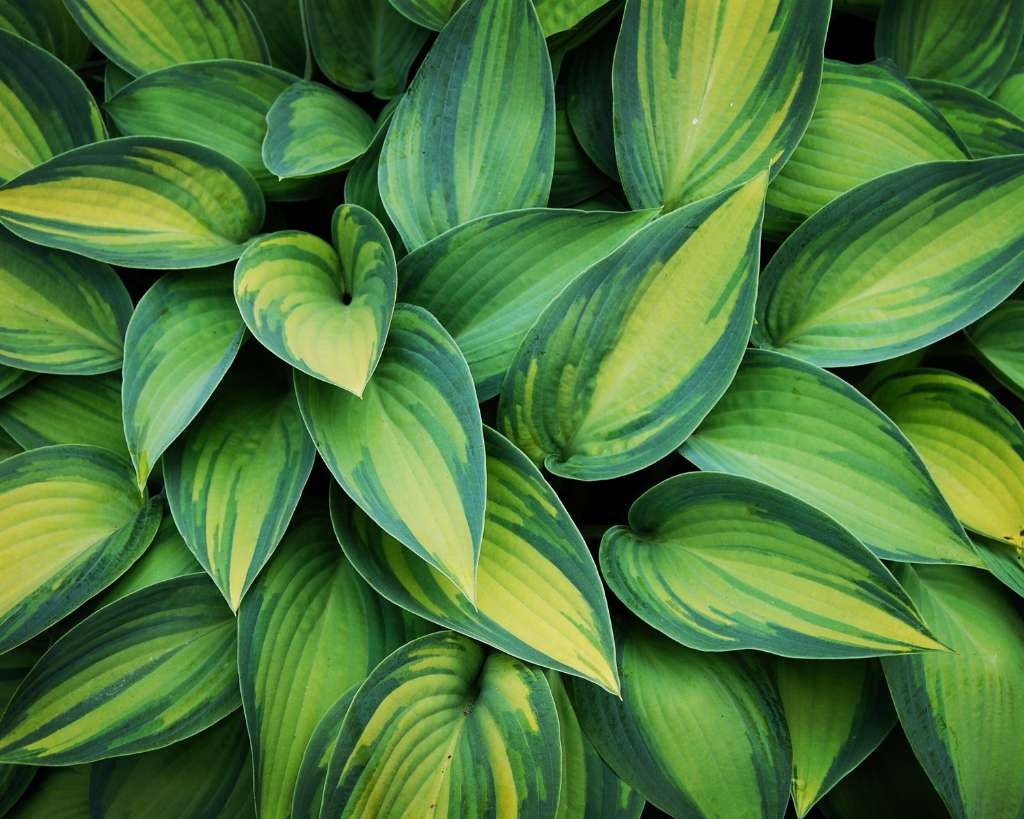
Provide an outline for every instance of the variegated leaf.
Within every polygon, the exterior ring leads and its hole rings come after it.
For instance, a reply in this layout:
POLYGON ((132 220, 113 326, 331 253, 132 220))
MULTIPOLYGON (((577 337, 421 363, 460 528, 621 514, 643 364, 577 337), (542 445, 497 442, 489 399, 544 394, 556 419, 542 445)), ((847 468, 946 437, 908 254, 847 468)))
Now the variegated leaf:
POLYGON ((912 79, 913 86, 927 101, 937 108, 962 139, 974 158, 983 158, 1024 152, 1024 120, 1002 106, 973 90, 955 84, 936 80, 912 79))
POLYGON ((34 0, 30 3, 23 0, 0 0, 0 30, 9 31, 47 50, 68 66, 75 68, 85 61, 93 47, 69 14, 62 0, 34 0))
POLYGON ((982 361, 1002 383, 1024 399, 1024 299, 1008 299, 965 331, 968 339, 982 361))

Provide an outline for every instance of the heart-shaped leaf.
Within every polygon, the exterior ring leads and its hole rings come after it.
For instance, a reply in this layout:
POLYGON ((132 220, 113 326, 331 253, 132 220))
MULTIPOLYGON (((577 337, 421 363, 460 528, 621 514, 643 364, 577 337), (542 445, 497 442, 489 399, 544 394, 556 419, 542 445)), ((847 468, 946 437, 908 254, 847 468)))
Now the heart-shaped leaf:
POLYGON ((500 809, 503 819, 523 819, 553 815, 557 805, 560 776, 560 754, 557 713, 543 673, 503 654, 488 652, 470 639, 444 630, 421 638, 397 650, 376 668, 356 694, 347 713, 330 764, 321 815, 349 819, 383 815, 483 817, 500 809), (396 777, 393 770, 401 764, 404 774, 396 777))
POLYGON ((380 594, 417 615, 466 634, 521 659, 583 677, 615 693, 620 689, 615 672, 613 637, 604 592, 587 546, 555 493, 528 459, 501 435, 486 427, 483 436, 487 449, 487 507, 477 573, 477 606, 449 580, 375 525, 339 491, 331 495, 332 516, 338 539, 353 565, 380 594))
POLYGON ((628 474, 659 460, 681 444, 719 399, 733 377, 749 338, 756 287, 759 233, 767 173, 747 184, 657 219, 565 287, 529 329, 504 380, 499 411, 500 427, 526 454, 555 474, 585 480, 605 479, 628 474))
POLYGON ((394 308, 397 279, 395 258, 384 229, 372 214, 357 205, 342 205, 333 216, 334 248, 311 234, 289 231, 269 235, 254 242, 238 262, 235 273, 235 297, 243 318, 256 338, 276 355, 303 372, 361 396, 382 355, 394 308))

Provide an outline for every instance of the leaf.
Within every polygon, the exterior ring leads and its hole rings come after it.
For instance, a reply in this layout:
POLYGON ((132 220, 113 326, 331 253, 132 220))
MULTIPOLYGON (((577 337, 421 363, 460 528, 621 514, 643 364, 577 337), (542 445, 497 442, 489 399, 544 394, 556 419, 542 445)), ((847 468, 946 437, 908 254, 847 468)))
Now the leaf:
POLYGON ((37 376, 33 373, 0 364, 0 399, 5 398, 14 393, 27 384, 37 376))
POLYGON ((337 490, 332 494, 331 509, 337 538, 354 566, 381 595, 414 614, 467 635, 520 659, 583 677, 616 694, 620 687, 615 672, 613 636, 604 593, 593 561, 583 539, 555 493, 528 459, 501 435, 485 427, 484 438, 487 449, 487 508, 476 578, 477 605, 444 576, 378 528, 337 490))
POLYGON ((452 815, 472 819, 495 814, 512 819, 553 815, 558 798, 560 774, 557 713, 543 673, 503 654, 489 653, 466 637, 444 631, 417 639, 396 651, 377 667, 357 693, 347 713, 330 764, 321 816, 339 817, 452 815))
POLYGON ((913 79, 913 86, 924 98, 938 109, 963 140, 974 158, 980 158, 1024 152, 1024 120, 997 103, 972 90, 950 83, 935 80, 913 79))
POLYGON ((346 714, 357 689, 355 685, 326 710, 310 736, 297 773, 291 811, 291 819, 318 819, 325 789, 330 757, 341 731, 346 714))
POLYGON ((0 461, 20 453, 24 450, 0 427, 0 461))
POLYGON ((480 401, 497 395, 503 378, 530 326, 565 286, 628 239, 653 218, 652 211, 634 213, 584 212, 576 210, 528 209, 482 217, 448 231, 403 258, 398 267, 401 299, 428 308, 452 335, 469 363, 480 401))
POLYGON ((72 148, 105 139, 106 131, 97 106, 88 90, 75 73, 50 53, 28 41, 7 32, 0 25, 0 103, 7 113, 0 125, 0 184, 72 148))
MULTIPOLYGON (((0 564, 5 565, 7 578, 0 591, 0 653, 13 648, 45 630, 117 579, 141 554, 152 539, 160 522, 160 501, 139 496, 127 461, 107 451, 94 446, 54 446, 40 448, 0 461, 0 564)), ((4 746, 4 732, 0 730, 0 747, 4 746)))
POLYGON ((121 413, 121 377, 113 373, 94 376, 39 376, 0 403, 0 426, 26 450, 58 444, 84 444, 102 447, 122 457, 128 456, 121 413))
POLYGON ((394 114, 381 156, 379 179, 381 197, 407 248, 413 250, 449 229, 483 215, 546 204, 551 186, 555 143, 555 107, 550 62, 540 27, 529 0, 468 0, 439 35, 394 114))
POLYGON ((840 195, 869 180, 920 162, 965 159, 968 153, 951 125, 886 60, 860 66, 826 59, 814 114, 793 153, 768 188, 766 211, 766 232, 783 237, 814 213, 840 195))
MULTIPOLYGON (((39 639, 6 652, 0 655, 0 712, 5 708, 20 683, 43 652, 43 640, 39 639)), ((12 808, 17 804, 36 775, 38 769, 32 766, 12 765, 0 765, 0 816, 7 816, 12 808)))
POLYGON ((266 39, 273 63, 294 74, 308 77, 312 72, 312 61, 302 15, 302 0, 245 0, 246 4, 252 11, 266 39))
POLYGON ((76 67, 85 61, 92 47, 88 40, 68 13, 62 0, 35 0, 28 2, 21 0, 0 0, 0 30, 9 31, 47 50, 68 66, 76 67))
POLYGON ((288 816, 305 748, 321 718, 343 693, 360 684, 381 660, 408 640, 425 632, 415 619, 385 601, 365 584, 338 548, 326 515, 310 512, 296 520, 277 553, 242 604, 239 615, 239 669, 244 709, 252 740, 258 813, 267 817, 288 816))
POLYGON ((629 527, 616 526, 604 533, 600 555, 603 577, 617 597, 640 618, 683 645, 706 652, 750 648, 790 657, 844 659, 940 648, 891 573, 860 542, 823 512, 770 486, 737 476, 697 471, 667 479, 639 497, 629 510, 629 527))
POLYGON ((387 344, 376 372, 362 398, 296 372, 295 387, 301 413, 317 449, 340 486, 378 525, 447 577, 472 601, 484 518, 485 496, 485 457, 481 421, 469 371, 453 340, 429 313, 416 307, 401 304, 395 311, 387 344))
POLYGON ((778 662, 776 678, 793 746, 793 772, 792 795, 798 817, 804 817, 815 804, 880 745, 894 725, 895 717, 880 665, 872 661, 855 662, 823 661, 809 662, 782 660, 778 662))
POLYGON ((428 33, 413 24, 391 7, 387 0, 302 0, 313 54, 321 70, 333 82, 352 91, 369 92, 381 99, 393 98, 404 90, 409 70, 427 39, 428 33))
POLYGON ((1017 58, 1006 77, 1000 83, 991 97, 993 101, 1005 107, 1019 117, 1024 117, 1024 59, 1019 51, 1017 58))
POLYGON ((397 257, 404 256, 404 247, 396 229, 381 201, 378 180, 379 161, 390 118, 390 113, 384 119, 383 124, 378 124, 376 135, 364 154, 355 160, 345 173, 344 190, 344 203, 361 206, 374 215, 385 229, 397 257))
POLYGON ((1024 33, 1024 2, 1020 0, 981 0, 968 4, 936 0, 884 0, 875 31, 875 50, 878 56, 893 59, 905 75, 948 81, 972 88, 983 94, 990 94, 1010 70, 1024 33))
POLYGON ((106 606, 70 630, 47 651, 22 684, 0 722, 0 761, 32 764, 67 765, 158 749, 192 736, 231 713, 239 704, 237 671, 235 667, 235 623, 231 613, 206 575, 192 574, 149 586, 106 606))
POLYGON ((693 436, 683 446, 680 453, 702 469, 725 472, 755 479, 795 496, 831 516, 882 559, 915 562, 948 562, 978 565, 978 558, 917 452, 892 421, 846 382, 822 369, 778 353, 749 350, 729 390, 693 436))
POLYGON ((136 76, 181 63, 225 58, 262 62, 270 61, 267 46, 256 19, 243 0, 204 0, 200 3, 171 0, 135 0, 129 9, 120 0, 65 0, 68 11, 93 43, 114 63, 136 76))
POLYGON ((549 671, 546 676, 552 692, 558 716, 562 754, 561 784, 558 807, 554 819, 585 819, 589 817, 605 819, 639 819, 645 805, 645 800, 617 776, 600 757, 593 745, 583 732, 560 677, 556 672, 549 671))
POLYGON ((132 303, 127 291, 116 274, 106 265, 29 243, 0 228, 0 311, 5 316, 0 331, 0 364, 36 372, 81 375, 109 372, 121 367, 125 330, 132 312, 132 303))
POLYGON ((391 5, 404 16, 419 26, 436 31, 440 31, 464 0, 390 0, 391 5))
POLYGON ((293 181, 282 182, 264 166, 261 150, 267 127, 266 117, 277 98, 299 78, 291 74, 259 63, 236 60, 207 60, 199 62, 180 64, 146 74, 122 88, 104 104, 104 109, 122 134, 128 136, 153 136, 191 140, 207 146, 235 161, 251 174, 266 195, 276 199, 291 199, 301 188, 293 181), (223 116, 226 110, 231 112, 230 119, 223 116))
POLYGON ((207 147, 187 141, 153 137, 123 137, 71 150, 25 173, 0 189, 0 222, 23 239, 111 263, 140 268, 186 268, 205 267, 236 259, 264 221, 264 201, 256 183, 240 165, 207 147))
POLYGON ((263 162, 269 170, 280 178, 305 177, 330 172, 347 166, 368 149, 375 133, 373 121, 357 104, 327 87, 315 82, 296 82, 280 94, 266 114, 267 130, 262 147, 263 162))
POLYGON ((675 817, 770 817, 782 819, 788 802, 790 778, 790 745, 782 708, 770 677, 751 655, 739 653, 700 653, 687 649, 634 621, 619 631, 619 669, 623 684, 622 700, 571 678, 565 681, 580 724, 600 755, 613 771, 654 805, 675 817))
POLYGON ((90 778, 90 802, 93 815, 111 819, 137 819, 144 816, 150 819, 249 819, 255 817, 251 784, 251 763, 245 724, 237 711, 196 736, 165 748, 137 755, 108 760, 94 765, 90 778))
POLYGON ((968 379, 945 371, 918 369, 896 375, 884 381, 872 394, 873 400, 903 431, 920 454, 954 512, 966 528, 983 535, 1015 546, 1024 559, 1024 430, 1015 417, 984 389, 968 379))
POLYGON ((242 599, 284 535, 313 465, 315 450, 303 425, 290 384, 277 384, 254 369, 245 368, 225 382, 208 405, 164 456, 164 475, 168 504, 181 535, 204 570, 210 575, 232 610, 237 610, 242 599))
POLYGON ((1008 299, 986 315, 978 322, 964 331, 973 349, 982 362, 1002 383, 1019 396, 1024 397, 1024 299, 1008 299))
MULTIPOLYGON (((539 21, 546 36, 550 36, 571 28, 594 11, 607 4, 610 0, 533 0, 539 21)), ((463 0, 391 0, 391 5, 417 25, 437 31, 442 29, 457 9, 463 4, 463 0)))
POLYGON ((1009 156, 974 161, 923 163, 879 177, 833 200, 797 229, 771 259, 760 278, 753 343, 788 353, 820 366, 848 366, 884 360, 924 347, 965 327, 1000 303, 1024 280, 1024 239, 1019 230, 1016 212, 1024 209, 1024 156, 1009 156))
POLYGON ((34 787, 28 792, 11 813, 5 815, 5 819, 92 819, 89 808, 90 766, 75 766, 77 767, 43 769, 38 777, 34 787))
POLYGON ((205 271, 166 274, 147 290, 139 301, 127 330, 122 395, 124 414, 124 431, 140 486, 144 485, 152 470, 164 452, 192 421, 210 397, 234 360, 244 337, 244 327, 234 303, 230 273, 219 268, 205 271))
POLYGON ((557 85, 556 90, 556 129, 554 171, 549 204, 553 206, 570 207, 590 198, 606 188, 610 182, 598 169, 583 150, 573 132, 566 112, 565 95, 565 85, 557 85))
POLYGON ((618 179, 613 130, 612 67, 618 31, 617 26, 609 25, 584 47, 573 51, 567 61, 567 115, 573 131, 584 151, 603 173, 613 179, 618 179))
POLYGON ((883 666, 900 720, 918 759, 954 817, 1018 816, 1024 809, 1024 783, 1017 774, 1017 762, 1024 751, 1024 693, 1019 684, 1024 668, 1024 630, 1019 616, 1000 587, 980 573, 961 568, 909 566, 900 570, 903 584, 939 637, 956 653, 919 655, 883 660, 883 666))
POLYGON ((813 112, 822 69, 822 52, 830 5, 820 0, 751 0, 718 5, 684 0, 628 0, 616 51, 613 71, 615 152, 623 186, 632 208, 661 207, 671 210, 741 183, 769 166, 775 174, 795 148, 813 112))
POLYGON ((267 235, 252 244, 235 267, 234 289, 237 305, 248 328, 265 347, 298 370, 362 397, 381 357, 394 311, 397 276, 394 255, 385 231, 373 215, 357 205, 342 205, 335 211, 332 224, 334 248, 312 234, 290 231, 267 235))
POLYGON ((545 309, 524 338, 504 382, 499 410, 500 427, 535 463, 542 463, 554 474, 588 481, 625 475, 656 462, 681 444, 719 399, 733 377, 749 337, 756 284, 759 230, 767 175, 763 174, 748 184, 654 221, 568 285, 545 309))

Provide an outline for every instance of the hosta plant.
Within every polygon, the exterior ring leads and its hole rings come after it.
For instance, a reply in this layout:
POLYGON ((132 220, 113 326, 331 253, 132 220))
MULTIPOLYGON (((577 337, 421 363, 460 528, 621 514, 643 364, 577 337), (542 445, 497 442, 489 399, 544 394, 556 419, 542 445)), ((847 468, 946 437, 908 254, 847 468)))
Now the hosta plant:
POLYGON ((0 817, 19 819, 546 819, 1024 818, 1024 0, 0 0, 0 817))

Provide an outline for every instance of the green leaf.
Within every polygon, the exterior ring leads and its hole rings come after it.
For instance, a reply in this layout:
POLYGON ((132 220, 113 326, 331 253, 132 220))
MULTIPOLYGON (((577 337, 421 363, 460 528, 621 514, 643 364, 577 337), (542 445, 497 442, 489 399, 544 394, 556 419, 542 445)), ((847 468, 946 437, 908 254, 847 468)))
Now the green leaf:
POLYGON ((397 256, 404 256, 404 247, 396 229, 381 200, 378 179, 379 162, 390 119, 390 112, 383 117, 383 122, 378 124, 376 135, 364 154, 355 160, 345 174, 344 189, 344 201, 348 204, 361 206, 375 216, 385 229, 397 256))
POLYGON ((1024 624, 1002 588, 982 574, 958 567, 902 567, 900 579, 939 637, 956 653, 944 654, 931 653, 883 660, 883 665, 899 718, 917 757, 952 814, 957 817, 1015 817, 1024 812, 1024 782, 1019 775, 1019 761, 1024 753, 1024 692, 1019 683, 1024 670, 1024 624))
POLYGON ((766 211, 766 232, 782 237, 833 199, 862 183, 882 175, 921 162, 964 159, 968 153, 953 128, 887 61, 856 65, 826 59, 814 113, 795 150, 768 188, 766 211))
POLYGON ((296 75, 308 77, 312 72, 312 60, 302 16, 302 0, 245 0, 246 4, 252 11, 266 39, 270 55, 274 64, 296 75))
POLYGON ((445 631, 417 639, 393 653, 373 671, 356 695, 346 716, 331 760, 321 815, 343 819, 374 816, 456 816, 472 819, 495 816, 511 819, 553 816, 558 798, 560 774, 559 726, 555 707, 544 673, 506 655, 490 653, 468 638, 445 631))
POLYGON ((0 722, 0 760, 14 763, 69 765, 161 748, 196 734, 236 710, 239 703, 237 671, 235 665, 235 621, 213 584, 203 574, 193 574, 148 586, 106 606, 70 630, 47 651, 22 684, 0 722))
POLYGON ((267 130, 262 147, 263 162, 269 170, 280 178, 304 177, 331 172, 347 166, 369 148, 375 133, 374 123, 367 113, 354 102, 325 86, 314 82, 296 82, 280 94, 266 114, 267 130))
POLYGON ((1018 56, 1009 73, 996 89, 992 96, 993 101, 1005 107, 1019 117, 1024 117, 1024 56, 1018 51, 1018 56))
POLYGON ((995 375, 998 380, 1020 397, 1024 398, 1024 299, 1008 299, 964 332, 972 348, 985 366, 995 375))
POLYGON ((504 380, 499 413, 501 428, 530 458, 557 475, 585 480, 616 478, 652 464, 679 446, 720 398, 734 375, 750 334, 757 274, 759 228, 767 174, 763 173, 750 183, 656 220, 573 281, 551 302, 527 333, 504 380))
POLYGON ((395 113, 382 152, 379 175, 381 197, 407 248, 413 250, 449 229, 477 217, 508 210, 546 205, 553 172, 555 140, 555 104, 550 62, 542 31, 529 0, 468 0, 439 35, 395 113))
POLYGON ((610 181, 594 164, 583 150, 574 134, 567 115, 565 99, 566 93, 564 83, 556 86, 556 125, 554 169, 549 204, 558 207, 569 207, 589 199, 609 186, 610 181))
POLYGON ((936 107, 964 141, 974 158, 980 158, 1024 152, 1024 120, 997 103, 970 89, 950 83, 934 80, 912 79, 913 86, 927 101, 936 107))
POLYGON ((27 384, 36 377, 34 373, 0 364, 0 399, 5 398, 14 393, 27 384))
POLYGON ((348 392, 296 372, 295 387, 303 419, 324 461, 343 489, 378 525, 447 577, 472 600, 484 518, 485 496, 485 456, 481 420, 469 370, 454 341, 431 315, 420 308, 400 304, 395 311, 388 342, 376 372, 361 399, 348 392))
POLYGON ((482 217, 448 231, 404 257, 399 264, 400 298, 430 310, 452 335, 469 363, 480 401, 496 396, 503 378, 530 326, 558 294, 584 271, 609 254, 652 219, 654 212, 621 213, 544 209, 528 209, 482 217))
POLYGON ((967 529, 1016 547, 1024 560, 1024 432, 1019 421, 987 391, 968 379, 946 371, 918 369, 896 375, 884 381, 872 394, 872 399, 903 431, 920 454, 954 512, 967 529))
POLYGON ((830 4, 821 0, 771 0, 720 5, 684 0, 628 0, 616 49, 613 74, 615 151, 624 190, 633 208, 666 206, 667 211, 729 188, 770 167, 776 173, 797 144, 813 112, 822 70, 822 52, 830 4))
POLYGON ((334 247, 313 235, 292 230, 268 235, 254 242, 237 263, 234 281, 235 297, 245 323, 265 347, 298 370, 362 397, 382 355, 394 310, 397 279, 395 258, 385 231, 373 215, 357 205, 342 205, 335 211, 332 226, 334 247))
POLYGON ((244 326, 233 299, 230 273, 222 268, 205 271, 167 274, 150 287, 140 300, 128 326, 122 390, 125 434, 140 486, 144 485, 161 455, 185 429, 206 403, 234 360, 244 336, 244 326))
POLYGON ((76 767, 43 769, 32 788, 11 812, 5 815, 5 819, 92 819, 89 804, 90 782, 90 766, 77 766, 76 767))
POLYGON ((261 151, 267 128, 266 116, 277 98, 298 79, 295 75, 262 64, 237 60, 208 60, 176 65, 147 74, 122 88, 104 104, 104 109, 124 136, 153 136, 191 140, 207 146, 235 161, 250 173, 268 197, 287 200, 298 193, 299 186, 292 181, 281 182, 264 165, 261 151), (224 114, 225 110, 232 113, 228 119, 224 114))
POLYGON ((751 648, 785 656, 818 659, 844 659, 940 648, 901 588, 883 564, 831 517, 790 495, 747 478, 706 472, 696 472, 672 477, 644 493, 629 509, 629 527, 615 526, 602 538, 600 558, 603 577, 619 599, 642 619, 676 641, 703 652, 751 648))
POLYGON ((1024 279, 1024 242, 1014 210, 1024 207, 1024 155, 971 161, 923 163, 879 177, 833 200, 797 229, 778 250, 761 274, 753 341, 822 366, 847 366, 881 361, 924 347, 963 328, 1002 302, 1024 279))
POLYGON ((242 604, 239 614, 239 667, 243 704, 252 741, 258 812, 263 817, 288 816, 305 748, 320 720, 343 693, 360 684, 378 663, 399 646, 424 632, 418 621, 382 599, 362 580, 339 549, 326 515, 310 513, 297 518, 277 553, 242 604))
POLYGON ((428 32, 413 24, 391 6, 387 0, 302 0, 313 54, 321 70, 333 82, 352 91, 371 92, 378 98, 386 99, 396 96, 404 90, 410 68, 428 38, 428 32))
POLYGON ((462 0, 390 0, 391 5, 404 16, 419 26, 439 32, 446 24, 452 15, 462 3, 462 0))
POLYGON ((22 452, 23 448, 15 441, 0 427, 0 461, 22 452))
POLYGON ((0 403, 0 426, 26 450, 57 444, 85 444, 101 447, 128 458, 121 411, 121 380, 119 374, 77 377, 42 375, 0 403))
POLYGON ((119 0, 64 0, 68 10, 92 42, 114 63, 136 76, 181 63, 226 58, 259 62, 269 62, 268 49, 256 19, 243 0, 204 0, 200 2, 181 2, 177 0, 134 0, 129 9, 119 0))
MULTIPOLYGON (((6 707, 20 683, 43 653, 45 638, 41 638, 0 654, 0 713, 6 707)), ((32 782, 38 769, 34 766, 12 765, 0 765, 0 816, 6 816, 32 782)))
POLYGON ((645 805, 645 799, 617 776, 600 757, 593 745, 583 732, 560 677, 556 672, 549 671, 546 676, 552 692, 558 716, 562 754, 561 785, 556 819, 639 819, 645 805))
POLYGON ((236 259, 263 222, 265 205, 260 190, 248 172, 233 161, 207 147, 187 141, 154 137, 122 137, 71 150, 25 173, 0 189, 0 222, 23 239, 114 264, 143 268, 189 268, 204 267, 236 259))
POLYGON ((880 745, 894 725, 895 715, 880 666, 874 661, 852 662, 779 660, 776 678, 792 742, 793 760, 792 797, 798 816, 804 817, 815 804, 880 745))
POLYGON ((0 591, 0 653, 21 644, 64 617, 123 574, 152 540, 160 521, 160 501, 139 496, 127 461, 105 450, 91 446, 54 446, 40 448, 0 461, 0 563, 6 567, 6 579, 0 591))
POLYGON ((1024 0, 975 0, 969 4, 944 0, 884 0, 878 18, 875 33, 875 51, 878 56, 893 59, 905 75, 948 81, 972 88, 983 94, 991 93, 1010 70, 1024 34, 1024 0))
POLYGON ((0 311, 5 317, 0 331, 0 364, 36 372, 81 375, 109 372, 121 368, 124 335, 132 310, 131 298, 118 276, 106 265, 25 242, 0 227, 0 311))
MULTIPOLYGON (((550 36, 571 28, 593 12, 607 4, 610 0, 533 0, 537 15, 546 36, 550 36)), ((464 0, 391 0, 391 5, 417 25, 437 31, 443 28, 454 13, 462 4, 464 0)))
POLYGON ((620 676, 623 681, 622 699, 571 678, 565 681, 579 721, 598 752, 614 772, 658 808, 680 819, 703 817, 758 817, 782 819, 788 802, 790 781, 790 744, 781 704, 770 677, 751 654, 741 653, 701 653, 685 648, 634 621, 618 631, 620 676))
POLYGON ((297 773, 291 809, 291 819, 318 819, 325 789, 330 757, 341 733, 344 718, 358 687, 353 686, 326 710, 310 736, 297 773))
POLYGON ((477 598, 476 605, 439 571, 432 568, 376 526, 338 491, 331 498, 332 515, 338 539, 353 565, 381 595, 417 615, 470 636, 520 659, 583 677, 616 694, 620 688, 615 672, 613 636, 604 592, 593 561, 583 539, 555 493, 528 459, 501 435, 485 427, 484 438, 487 449, 487 507, 476 578, 477 598))
POLYGON ((305 429, 289 383, 277 384, 253 368, 244 368, 224 383, 207 406, 165 455, 164 474, 168 503, 179 531, 203 569, 212 577, 232 610, 237 610, 241 600, 274 551, 285 532, 311 470, 316 452, 305 429))
POLYGON ((106 131, 96 103, 84 84, 75 73, 50 53, 28 41, 7 32, 0 27, 0 104, 7 113, 0 125, 0 184, 72 148, 105 139, 106 131))
POLYGON ((252 769, 245 723, 237 712, 194 737, 156 751, 104 761, 93 766, 90 778, 90 801, 92 814, 107 819, 181 819, 251 819, 255 817, 252 788, 252 769))
POLYGON ((0 0, 0 30, 9 31, 47 50, 68 66, 77 67, 87 59, 92 46, 69 14, 62 0, 34 0, 30 3, 23 0, 0 0))
POLYGON ((573 131, 584 151, 603 173, 613 179, 618 179, 613 130, 612 67, 618 32, 617 26, 609 25, 583 48, 575 49, 567 60, 567 115, 573 131))
POLYGON ((882 559, 917 562, 948 562, 978 565, 979 559, 917 452, 893 422, 845 381, 819 368, 781 354, 749 350, 729 390, 693 436, 683 446, 680 453, 702 469, 730 473, 758 480, 803 500, 831 516, 882 559))

